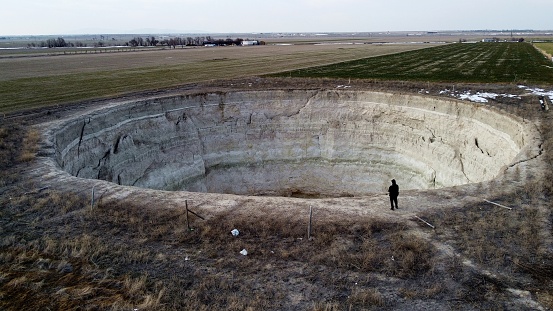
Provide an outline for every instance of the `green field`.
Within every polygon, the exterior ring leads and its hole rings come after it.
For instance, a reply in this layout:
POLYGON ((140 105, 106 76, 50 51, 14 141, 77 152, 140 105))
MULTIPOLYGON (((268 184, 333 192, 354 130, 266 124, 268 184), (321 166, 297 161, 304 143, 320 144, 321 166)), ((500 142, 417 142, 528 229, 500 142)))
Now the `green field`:
POLYGON ((365 79, 396 80, 447 82, 514 83, 553 84, 553 71, 552 64, 538 51, 532 45, 525 43, 475 43, 473 44, 453 44, 383 56, 363 59, 325 66, 320 66, 281 73, 275 76, 300 77, 319 77, 365 79))
POLYGON ((550 55, 553 55, 553 42, 546 42, 542 43, 535 43, 534 45, 538 48, 544 51, 550 55))

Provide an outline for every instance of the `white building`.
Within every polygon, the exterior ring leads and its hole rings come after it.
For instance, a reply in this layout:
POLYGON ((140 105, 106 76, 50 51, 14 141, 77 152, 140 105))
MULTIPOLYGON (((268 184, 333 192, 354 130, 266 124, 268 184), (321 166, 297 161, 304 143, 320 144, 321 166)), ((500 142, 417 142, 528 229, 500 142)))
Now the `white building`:
POLYGON ((259 45, 259 41, 255 40, 256 41, 249 41, 243 40, 245 41, 242 41, 241 45, 244 46, 259 45))

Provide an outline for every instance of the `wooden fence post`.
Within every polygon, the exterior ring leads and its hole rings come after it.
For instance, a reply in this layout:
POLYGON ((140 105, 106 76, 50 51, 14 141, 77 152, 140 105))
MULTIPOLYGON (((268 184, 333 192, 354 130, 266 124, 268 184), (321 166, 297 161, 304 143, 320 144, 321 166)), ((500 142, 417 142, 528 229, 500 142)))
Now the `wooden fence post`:
POLYGON ((188 200, 185 200, 186 218, 186 224, 189 231, 193 231, 194 229, 190 227, 189 220, 189 213, 203 220, 205 220, 205 218, 189 209, 188 206, 188 200))
POLYGON ((308 240, 311 240, 312 223, 312 206, 310 206, 309 218, 308 229, 308 240))
POLYGON ((186 224, 189 231, 190 231, 189 221, 188 212, 189 212, 188 209, 188 205, 187 200, 185 200, 186 216, 186 224))
POLYGON ((91 210, 93 210, 94 202, 95 190, 95 186, 93 186, 91 196, 91 210))

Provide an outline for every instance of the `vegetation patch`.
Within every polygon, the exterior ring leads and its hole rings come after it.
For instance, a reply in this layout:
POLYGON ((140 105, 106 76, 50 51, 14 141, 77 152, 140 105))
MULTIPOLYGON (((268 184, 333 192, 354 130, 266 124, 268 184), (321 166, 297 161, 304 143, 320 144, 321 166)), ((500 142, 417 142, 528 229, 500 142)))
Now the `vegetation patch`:
POLYGON ((278 76, 319 78, 324 77, 337 78, 424 81, 447 82, 523 83, 549 84, 553 82, 553 69, 550 62, 529 43, 462 43, 446 45, 389 55, 344 62, 337 64, 300 69, 273 75, 278 76))
POLYGON ((540 43, 534 43, 534 46, 543 51, 551 57, 553 54, 553 42, 542 42, 540 43))
POLYGON ((135 92, 155 91, 197 82, 246 77, 348 60, 387 54, 422 48, 426 45, 404 45, 399 44, 390 46, 367 45, 357 45, 343 49, 333 46, 292 46, 288 47, 270 46, 247 47, 197 48, 75 55, 6 58, 0 60, 0 113, 6 113, 27 109, 57 105, 100 98, 118 96, 135 92))
MULTIPOLYGON (((366 219, 347 221, 322 221, 316 223, 315 240, 305 239, 305 222, 290 215, 279 215, 268 210, 256 216, 227 213, 219 214, 204 221, 198 220, 191 223, 193 231, 185 229, 183 211, 163 208, 150 209, 136 204, 102 202, 93 210, 89 208, 87 199, 82 196, 44 190, 32 195, 14 191, 1 198, 2 233, 0 241, 0 294, 3 298, 0 307, 5 310, 46 309, 179 310, 210 310, 217 309, 240 310, 253 309, 276 310, 294 308, 309 309, 312 303, 304 300, 293 302, 294 293, 299 295, 307 286, 314 300, 313 310, 332 304, 342 309, 346 306, 357 308, 377 308, 393 305, 380 291, 368 273, 377 273, 408 280, 405 290, 416 292, 416 278, 430 277, 435 255, 433 247, 398 223, 366 219), (234 238, 230 233, 230 228, 240 228, 240 235, 234 238), (239 255, 239 249, 248 249, 248 256, 239 255)), ((206 215, 209 211, 198 209, 198 213, 206 215)))

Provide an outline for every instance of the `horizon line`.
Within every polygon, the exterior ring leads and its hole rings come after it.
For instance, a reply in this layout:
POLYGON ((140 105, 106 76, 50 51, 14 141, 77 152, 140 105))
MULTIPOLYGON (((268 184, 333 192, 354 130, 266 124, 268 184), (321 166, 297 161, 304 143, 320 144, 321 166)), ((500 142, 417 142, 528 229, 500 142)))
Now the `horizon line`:
POLYGON ((212 32, 199 30, 185 31, 170 31, 156 30, 152 29, 152 31, 110 32, 112 31, 100 32, 64 33, 40 34, 0 34, 0 38, 11 37, 48 36, 70 36, 105 35, 165 35, 188 34, 255 34, 259 35, 266 34, 367 34, 376 33, 380 34, 391 33, 405 33, 412 32, 432 34, 438 33, 457 32, 540 32, 553 32, 553 29, 469 29, 447 30, 391 30, 369 31, 285 31, 263 32, 254 31, 244 32, 212 32))

